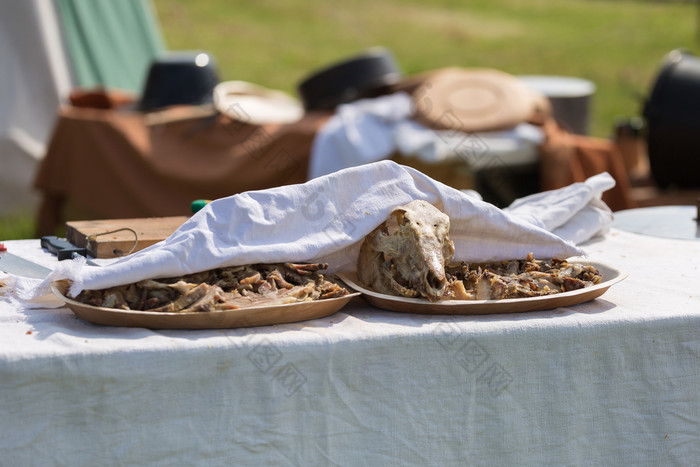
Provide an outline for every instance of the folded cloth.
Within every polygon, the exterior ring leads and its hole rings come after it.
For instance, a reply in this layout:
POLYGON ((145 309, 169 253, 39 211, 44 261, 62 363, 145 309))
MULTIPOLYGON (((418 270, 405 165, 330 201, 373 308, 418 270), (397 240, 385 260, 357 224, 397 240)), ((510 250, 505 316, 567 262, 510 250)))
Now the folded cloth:
POLYGON ((557 235, 578 244, 595 236, 605 234, 609 229, 613 220, 613 215, 610 209, 602 200, 603 193, 615 187, 615 181, 610 174, 605 172, 589 178, 584 182, 579 182, 557 190, 552 190, 527 196, 514 201, 504 210, 521 220, 540 227, 557 235))
POLYGON ((412 99, 407 93, 399 93, 360 100, 338 106, 334 114, 317 132, 312 145, 307 178, 311 179, 343 169, 379 161, 387 158, 398 149, 395 139, 396 128, 411 117, 413 109, 412 99))
POLYGON ((434 180, 415 170, 387 160, 344 170, 300 184, 243 193, 214 201, 198 212, 165 240, 105 267, 81 267, 60 275, 53 274, 49 280, 68 278, 74 281, 70 293, 74 295, 85 289, 100 289, 150 278, 177 276, 220 267, 256 263, 285 262, 328 262, 330 273, 347 270, 354 270, 361 242, 365 236, 385 220, 394 208, 416 199, 426 200, 446 212, 451 218, 451 238, 455 244, 455 259, 476 262, 523 258, 530 252, 541 258, 557 257, 566 258, 585 253, 569 239, 560 237, 528 220, 516 216, 434 180))
POLYGON ((490 157, 498 157, 500 161, 514 164, 531 162, 537 159, 537 146, 542 143, 544 136, 541 128, 524 122, 510 129, 466 134, 455 130, 435 130, 413 120, 415 106, 411 96, 404 92, 397 92, 393 94, 359 100, 338 106, 334 114, 319 129, 312 144, 308 175, 310 179, 343 169, 386 159, 398 154, 429 163, 437 163, 448 159, 461 157, 466 163, 468 159, 474 159, 472 144, 477 141, 480 148, 487 149, 490 157))
MULTIPOLYGON (((0 272, 0 300, 7 300, 11 302, 15 302, 26 308, 55 308, 63 306, 64 302, 54 295, 50 288, 52 282, 61 278, 72 277, 80 273, 82 268, 86 263, 86 258, 79 256, 73 260, 61 261, 56 264, 51 274, 44 280, 14 275, 16 274, 0 272)), ((26 242, 29 240, 20 240, 17 242, 26 242)), ((38 244, 38 239, 33 241, 38 244)), ((49 266, 49 264, 44 264, 44 266, 49 266)))

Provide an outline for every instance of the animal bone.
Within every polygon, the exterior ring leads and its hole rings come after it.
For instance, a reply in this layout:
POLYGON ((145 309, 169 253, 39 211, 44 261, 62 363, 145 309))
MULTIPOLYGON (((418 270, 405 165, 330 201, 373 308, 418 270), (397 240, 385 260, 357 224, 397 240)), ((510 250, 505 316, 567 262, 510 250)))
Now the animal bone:
POLYGON ((444 265, 451 260, 454 254, 454 244, 449 238, 450 221, 448 216, 426 201, 416 200, 395 209, 386 221, 365 237, 360 250, 357 267, 357 274, 360 281, 381 293, 411 297, 425 296, 431 301, 438 301, 444 294, 447 284, 444 265))

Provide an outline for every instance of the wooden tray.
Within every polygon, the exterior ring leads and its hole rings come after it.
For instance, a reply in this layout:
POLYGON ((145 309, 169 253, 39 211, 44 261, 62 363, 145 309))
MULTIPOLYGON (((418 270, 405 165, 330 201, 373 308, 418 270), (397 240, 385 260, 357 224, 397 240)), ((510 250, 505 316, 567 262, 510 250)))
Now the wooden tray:
POLYGON ((320 318, 332 315, 343 307, 353 298, 361 294, 354 293, 338 298, 260 307, 250 307, 223 311, 172 313, 124 310, 91 306, 76 301, 66 296, 67 282, 59 281, 52 284, 52 290, 57 297, 66 303, 67 307, 79 317, 92 323, 111 326, 140 327, 151 329, 225 329, 260 326, 297 322, 320 318))
POLYGON ((78 247, 85 248, 93 258, 112 258, 126 255, 134 246, 133 253, 167 238, 171 234, 187 220, 187 216, 168 217, 121 219, 75 221, 67 222, 65 227, 67 240, 78 247), (105 235, 99 235, 88 241, 89 236, 126 228, 134 231, 124 230, 105 235))
POLYGON ((379 308, 391 311, 425 314, 467 315, 474 314, 490 314, 538 311, 573 305, 590 301, 602 295, 612 286, 625 278, 627 274, 609 265, 599 262, 584 262, 596 267, 602 275, 601 283, 593 286, 568 292, 536 297, 496 300, 448 300, 440 302, 431 302, 423 298, 409 298, 378 293, 361 284, 354 273, 342 273, 337 276, 351 288, 362 293, 364 298, 373 305, 379 308))

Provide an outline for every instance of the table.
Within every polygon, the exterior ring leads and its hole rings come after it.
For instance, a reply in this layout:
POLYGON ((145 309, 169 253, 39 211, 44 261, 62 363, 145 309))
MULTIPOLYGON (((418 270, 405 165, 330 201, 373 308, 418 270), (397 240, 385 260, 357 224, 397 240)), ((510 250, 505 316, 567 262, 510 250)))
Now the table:
MULTIPOLYGON (((549 311, 485 316, 427 316, 379 311, 358 298, 333 316, 308 322, 257 328, 205 331, 164 331, 104 327, 81 321, 67 309, 28 309, 0 300, 0 459, 13 465, 188 465, 694 465, 700 456, 700 243, 646 236, 615 229, 585 245, 591 260, 606 261, 630 273, 626 279, 592 302, 549 311)), ((35 242, 5 242, 11 250, 30 252, 35 242)), ((52 258, 40 250, 31 256, 38 262, 50 265, 52 258)))
POLYGON ((695 206, 657 206, 653 207, 623 210, 615 213, 614 225, 619 229, 637 233, 661 237, 691 240, 700 240, 700 221, 697 220, 700 209, 695 206))
POLYGON ((300 121, 288 124, 251 124, 243 117, 238 121, 209 109, 196 106, 178 106, 151 113, 138 112, 125 105, 119 107, 97 108, 82 104, 64 106, 59 112, 46 154, 36 175, 35 186, 43 194, 37 221, 39 235, 52 235, 68 220, 156 217, 189 215, 191 202, 197 199, 215 199, 245 191, 262 189, 306 181, 309 154, 315 133, 329 117, 328 113, 310 112, 300 121))

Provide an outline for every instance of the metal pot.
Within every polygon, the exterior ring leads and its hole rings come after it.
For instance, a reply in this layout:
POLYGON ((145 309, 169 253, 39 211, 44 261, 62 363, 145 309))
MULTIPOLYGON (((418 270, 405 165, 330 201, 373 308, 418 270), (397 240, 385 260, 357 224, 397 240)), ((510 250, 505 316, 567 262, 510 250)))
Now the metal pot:
POLYGON ((375 97, 388 91, 392 85, 398 83, 402 75, 391 53, 386 48, 376 47, 368 50, 360 55, 331 65, 310 75, 299 83, 298 92, 306 110, 331 110, 341 104, 368 97, 375 97))
POLYGON ((643 114, 647 123, 647 141, 650 170, 657 184, 663 189, 671 186, 682 187, 700 187, 700 59, 681 49, 671 52, 665 57, 652 89, 651 94, 644 106, 643 114))
POLYGON ((170 52, 157 58, 151 63, 139 106, 141 111, 150 111, 176 105, 196 105, 211 104, 213 100, 213 90, 219 82, 218 73, 213 58, 205 52, 170 52))

